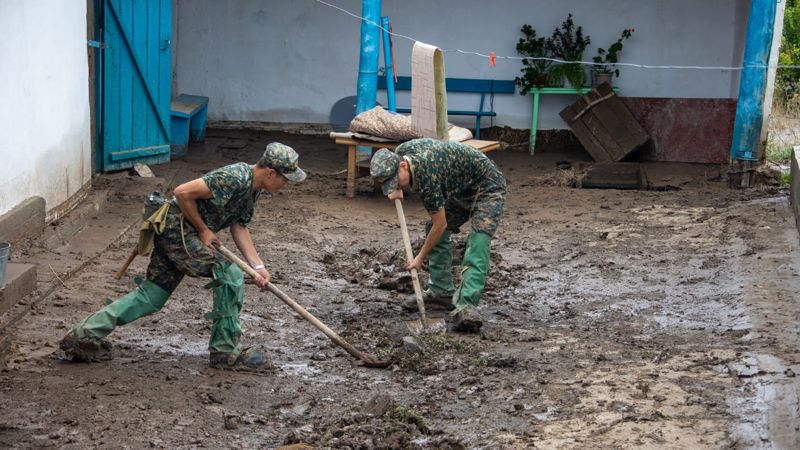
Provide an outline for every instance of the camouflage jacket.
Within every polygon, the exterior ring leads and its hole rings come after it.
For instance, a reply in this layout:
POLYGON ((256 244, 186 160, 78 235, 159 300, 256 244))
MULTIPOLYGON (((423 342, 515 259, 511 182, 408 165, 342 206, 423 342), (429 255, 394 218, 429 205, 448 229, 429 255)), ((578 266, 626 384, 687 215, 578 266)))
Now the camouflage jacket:
POLYGON ((408 159, 410 163, 412 190, 419 194, 427 211, 435 212, 444 207, 446 200, 451 197, 472 198, 478 193, 478 187, 486 178, 487 171, 496 171, 502 177, 495 163, 474 147, 454 141, 442 141, 425 138, 405 142, 396 148, 397 154, 408 159))
MULTIPOLYGON (((253 188, 254 176, 253 169, 248 163, 237 163, 211 171, 201 177, 213 194, 213 198, 197 200, 197 204, 200 215, 208 227, 215 233, 236 223, 246 227, 252 219, 255 203, 262 191, 254 192, 253 188)), ((180 214, 177 201, 174 197, 170 203, 176 207, 171 209, 171 214, 180 214)), ((170 219, 167 226, 171 226, 179 221, 170 219)), ((187 220, 186 225, 191 226, 187 220)))

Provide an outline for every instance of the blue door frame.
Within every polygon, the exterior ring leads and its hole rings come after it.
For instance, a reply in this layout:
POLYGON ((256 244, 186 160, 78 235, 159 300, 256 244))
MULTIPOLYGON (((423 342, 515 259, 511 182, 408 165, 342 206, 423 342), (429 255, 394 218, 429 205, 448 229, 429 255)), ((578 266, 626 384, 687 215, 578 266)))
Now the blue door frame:
POLYGON ((95 170, 105 172, 130 168, 136 163, 155 164, 168 162, 170 154, 171 47, 172 18, 171 0, 95 0, 96 34, 100 39, 96 61, 96 97, 97 149, 95 153, 95 170))

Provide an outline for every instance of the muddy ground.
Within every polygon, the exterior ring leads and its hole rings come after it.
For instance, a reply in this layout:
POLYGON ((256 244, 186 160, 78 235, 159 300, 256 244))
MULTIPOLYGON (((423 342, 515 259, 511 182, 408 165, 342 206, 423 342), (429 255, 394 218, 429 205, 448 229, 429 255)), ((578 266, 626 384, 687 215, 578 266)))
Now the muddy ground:
MULTIPOLYGON (((292 444, 336 448, 798 448, 798 408, 800 253, 798 237, 785 192, 773 187, 742 191, 728 190, 722 167, 653 164, 650 175, 661 191, 582 190, 558 185, 557 160, 586 161, 585 154, 542 152, 533 158, 513 148, 491 153, 509 180, 508 208, 493 246, 492 265, 481 312, 486 324, 479 335, 437 334, 418 339, 418 347, 401 345, 405 320, 414 319, 398 305, 410 289, 408 276, 397 269, 403 247, 393 205, 361 179, 356 199, 345 199, 345 152, 326 137, 210 130, 205 144, 192 147, 186 159, 152 169, 174 184, 235 160, 256 161, 265 143, 278 139, 297 148, 310 175, 306 182, 260 200, 250 231, 278 286, 355 345, 394 362, 388 370, 364 368, 274 297, 248 284, 242 318, 245 344, 265 347, 277 369, 267 374, 232 373, 208 368, 206 346, 210 324, 202 318, 212 302, 204 280, 186 279, 161 312, 113 332, 114 361, 91 364, 65 362, 56 347, 69 326, 103 305, 104 299, 127 293, 146 268, 146 258, 138 258, 121 282, 112 277, 135 241, 136 229, 47 296, 29 299, 32 311, 15 325, 9 367, 0 373, 0 446, 79 448, 271 448, 292 444)), ((425 212, 413 196, 404 205, 413 237, 420 240, 425 212)), ((97 190, 134 191, 138 179, 117 175, 112 183, 96 180, 97 190)), ((233 247, 229 234, 221 233, 225 243, 233 247)), ((462 248, 466 232, 456 236, 462 248)))

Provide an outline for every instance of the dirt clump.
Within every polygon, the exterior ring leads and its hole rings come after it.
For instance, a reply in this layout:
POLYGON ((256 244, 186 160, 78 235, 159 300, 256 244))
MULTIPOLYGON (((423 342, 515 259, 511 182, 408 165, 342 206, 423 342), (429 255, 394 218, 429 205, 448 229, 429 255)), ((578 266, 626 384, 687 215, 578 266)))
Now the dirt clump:
POLYGON ((430 448, 455 450, 466 448, 455 438, 443 436, 430 428, 422 415, 411 406, 397 403, 384 393, 374 396, 354 410, 325 420, 315 425, 310 433, 295 430, 286 437, 285 444, 310 444, 317 448, 358 449, 423 449, 430 448))
POLYGON ((405 261, 404 253, 398 250, 382 248, 361 248, 355 253, 339 258, 330 253, 326 254, 323 258, 323 262, 330 273, 339 276, 352 283, 367 287, 406 293, 413 292, 413 286, 410 274, 404 269, 405 261))

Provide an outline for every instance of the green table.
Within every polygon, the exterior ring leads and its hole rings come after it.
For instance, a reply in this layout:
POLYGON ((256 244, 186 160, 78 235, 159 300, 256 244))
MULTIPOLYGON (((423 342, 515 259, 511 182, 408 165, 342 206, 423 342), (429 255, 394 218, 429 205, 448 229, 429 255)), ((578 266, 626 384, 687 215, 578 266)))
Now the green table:
MULTIPOLYGON (((533 88, 528 92, 533 95, 532 110, 532 119, 529 143, 529 151, 530 155, 534 155, 534 151, 536 142, 536 136, 538 125, 538 120, 539 98, 541 94, 567 94, 584 95, 591 91, 594 88, 586 86, 579 89, 572 87, 549 87, 533 88)), ((619 92, 619 88, 615 87, 613 89, 614 92, 619 92)))

